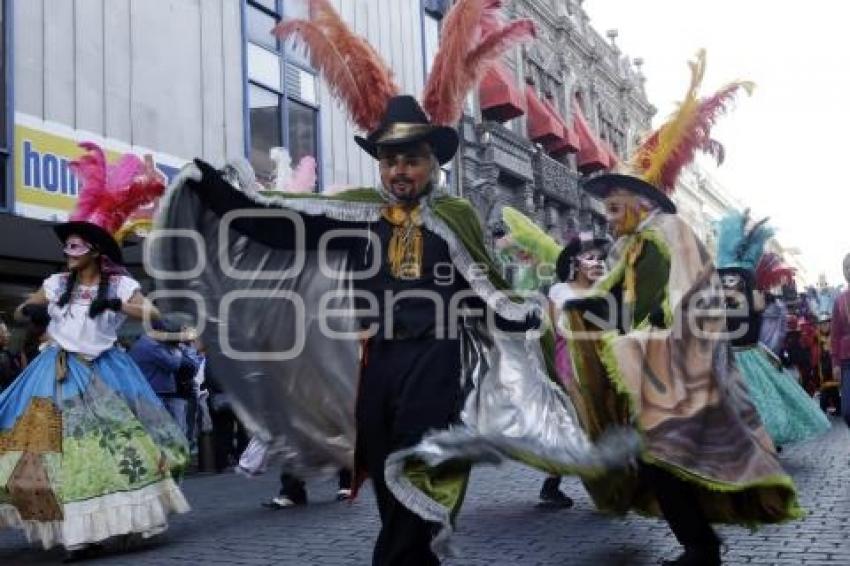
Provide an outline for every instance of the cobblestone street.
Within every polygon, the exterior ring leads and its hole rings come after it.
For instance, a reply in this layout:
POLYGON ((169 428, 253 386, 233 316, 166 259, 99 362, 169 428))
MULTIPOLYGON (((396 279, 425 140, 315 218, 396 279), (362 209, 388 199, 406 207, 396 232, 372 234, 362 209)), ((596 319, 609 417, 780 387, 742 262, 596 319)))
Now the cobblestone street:
MULTIPOLYGON (((368 565, 378 525, 372 494, 368 487, 354 505, 334 502, 335 484, 331 481, 310 483, 310 506, 277 512, 260 507, 260 502, 277 492, 276 476, 270 474, 252 481, 231 475, 190 477, 183 485, 194 511, 174 519, 168 532, 125 553, 111 552, 89 563, 105 566, 184 564, 285 565, 368 565)), ((477 468, 473 473, 468 497, 460 517, 456 539, 461 556, 446 563, 451 566, 548 565, 605 566, 656 564, 660 558, 674 554, 677 546, 663 523, 632 515, 621 521, 597 515, 578 481, 570 477, 564 487, 577 503, 571 510, 548 510, 535 505, 542 476, 519 466, 509 465, 498 468, 477 468)), ((786 448, 781 460, 796 479, 808 517, 790 524, 764 527, 754 534, 743 528, 721 528, 726 543, 725 564, 847 566, 850 553, 850 432, 836 420, 832 431, 816 441, 786 448)), ((45 552, 29 547, 20 533, 6 530, 0 533, 0 565, 46 564, 60 562, 64 554, 57 550, 45 552)))

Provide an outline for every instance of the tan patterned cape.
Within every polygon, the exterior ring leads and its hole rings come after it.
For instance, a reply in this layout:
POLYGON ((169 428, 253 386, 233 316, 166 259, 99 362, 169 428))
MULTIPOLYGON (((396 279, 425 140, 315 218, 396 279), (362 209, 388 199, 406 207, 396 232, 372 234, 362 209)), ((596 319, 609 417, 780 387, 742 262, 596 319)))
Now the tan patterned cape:
MULTIPOLYGON (((720 282, 709 255, 690 228, 677 215, 659 214, 649 219, 636 234, 620 240, 610 256, 611 272, 593 291, 602 295, 614 289, 620 297, 631 282, 637 297, 649 295, 661 297, 666 328, 657 328, 637 319, 625 335, 613 329, 590 338, 569 340, 581 404, 580 419, 593 439, 613 424, 633 423, 640 430, 643 442, 642 461, 663 467, 698 486, 701 503, 710 522, 747 524, 772 523, 800 517, 793 482, 779 464, 771 441, 762 425, 734 361, 729 343, 721 333, 726 321, 719 300, 720 282), (653 245, 669 263, 669 278, 647 282, 635 278, 643 257, 641 250, 653 245)), ((636 471, 614 472, 585 483, 597 506, 607 512, 624 513, 631 509, 647 514, 660 514, 652 485, 640 485, 636 471)), ((597 330, 581 311, 567 308, 567 320, 571 330, 597 330)))

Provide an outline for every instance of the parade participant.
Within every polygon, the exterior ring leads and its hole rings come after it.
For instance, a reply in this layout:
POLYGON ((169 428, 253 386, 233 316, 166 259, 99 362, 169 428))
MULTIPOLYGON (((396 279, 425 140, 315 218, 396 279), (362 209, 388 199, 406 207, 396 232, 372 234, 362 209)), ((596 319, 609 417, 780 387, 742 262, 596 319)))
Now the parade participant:
MULTIPOLYGON (((310 19, 283 22, 277 29, 280 38, 299 37, 309 45, 312 61, 347 108, 355 124, 369 135, 354 139, 377 163, 382 186, 341 192, 330 197, 310 194, 264 196, 237 189, 239 177, 198 160, 181 173, 158 225, 199 231, 212 259, 191 286, 204 298, 207 312, 219 313, 233 291, 267 297, 253 304, 245 299, 224 318, 209 315, 204 341, 240 416, 248 427, 274 450, 277 437, 294 448, 288 469, 303 478, 319 470, 330 472, 354 464, 357 477, 369 472, 382 524, 372 562, 378 565, 437 564, 465 490, 470 458, 523 457, 545 471, 597 470, 627 462, 636 447, 632 433, 613 434, 597 445, 591 444, 576 423, 568 397, 549 379, 539 338, 540 305, 514 300, 485 248, 477 213, 467 200, 448 196, 440 186, 440 168, 453 158, 460 142, 455 128, 468 92, 505 48, 533 34, 530 20, 502 23, 499 1, 462 0, 453 4, 443 22, 440 45, 420 105, 413 96, 400 95, 385 65, 363 39, 353 35, 326 0, 310 1, 310 19), (359 339, 365 330, 369 338, 360 364, 359 339)), ((160 238, 154 253, 159 266, 178 272, 189 267, 184 238, 160 238)), ((178 289, 183 282, 163 279, 162 287, 178 289)))
POLYGON ((621 514, 631 510, 664 517, 685 552, 664 565, 697 566, 721 564, 720 541, 710 523, 754 524, 779 522, 801 516, 792 480, 783 472, 734 363, 717 308, 721 296, 720 283, 709 254, 690 227, 678 215, 669 196, 683 167, 692 160, 697 149, 722 156, 720 145, 708 136, 711 126, 736 92, 751 85, 735 82, 706 99, 696 97, 706 64, 702 51, 691 65, 692 81, 686 98, 672 117, 644 141, 632 159, 630 171, 598 175, 584 183, 584 190, 604 201, 606 216, 618 239, 609 255, 609 274, 595 285, 591 296, 565 303, 571 331, 595 332, 589 339, 569 341, 574 368, 585 392, 585 429, 593 436, 613 422, 634 422, 642 435, 643 449, 638 469, 585 480, 586 487, 600 510, 621 514))
POLYGON ((191 381, 197 369, 197 362, 183 351, 179 345, 181 340, 185 337, 180 325, 175 321, 164 319, 154 321, 150 332, 139 337, 132 346, 128 353, 145 377, 149 384, 180 428, 181 432, 188 438, 188 395, 192 393, 191 381))
MULTIPOLYGON (((850 287, 839 294, 835 301, 832 314, 831 329, 830 333, 833 381, 840 383, 841 407, 841 413, 846 423, 850 428, 850 287)), ((845 278, 850 286, 850 253, 843 259, 843 270, 845 278)))
POLYGON ((122 267, 122 251, 114 235, 133 211, 162 194, 164 186, 149 159, 146 164, 133 155, 125 155, 116 165, 107 166, 103 151, 92 143, 82 143, 86 153, 71 166, 83 185, 72 219, 55 227, 66 257, 68 271, 49 276, 38 291, 16 310, 16 318, 23 319, 36 313, 45 304, 51 317, 47 331, 51 342, 0 397, 0 526, 21 528, 30 540, 38 541, 46 548, 62 544, 73 558, 88 554, 92 545, 120 535, 152 536, 166 529, 168 513, 188 511, 188 505, 170 473, 186 466, 187 442, 132 360, 115 346, 117 331, 127 317, 158 317, 157 311, 141 294, 138 283, 122 267))
MULTIPOLYGON (((496 260, 500 266, 503 277, 512 284, 512 288, 521 293, 531 294, 540 292, 544 284, 540 275, 549 275, 541 273, 541 259, 514 241, 512 234, 507 234, 500 225, 494 234, 497 238, 493 244, 496 251, 496 260)), ((543 482, 539 494, 542 506, 561 508, 568 508, 573 507, 574 501, 560 489, 561 475, 549 475, 543 482)), ((555 335, 555 348, 558 344, 558 335, 555 335)), ((505 207, 503 211, 507 211, 510 207, 505 207)), ((563 379, 560 373, 559 378, 563 379)))
MULTIPOLYGON (((589 233, 582 233, 572 238, 566 246, 562 246, 525 216, 511 207, 504 207, 502 213, 504 222, 509 227, 511 240, 535 259, 538 264, 552 268, 558 282, 551 286, 548 293, 549 303, 549 320, 555 325, 554 358, 558 380, 568 394, 580 416, 584 414, 582 396, 579 391, 580 385, 576 382, 567 344, 569 332, 562 314, 566 301, 583 296, 606 272, 605 259, 610 243, 606 238, 595 238, 589 233)), ((541 499, 547 502, 566 504, 563 499, 568 497, 563 494, 559 497, 560 475, 547 478, 541 490, 541 499)), ((572 505, 571 498, 568 505, 572 505)))
POLYGON ((826 415, 841 415, 840 380, 834 380, 831 332, 831 316, 823 313, 819 318, 813 340, 815 344, 814 353, 816 364, 815 372, 818 377, 819 387, 820 407, 826 415))
POLYGON ((22 369, 19 360, 19 356, 14 355, 8 348, 10 333, 7 326, 0 320, 0 393, 12 383, 22 369))
MULTIPOLYGON (((822 363, 823 359, 820 340, 818 338, 818 331, 816 327, 816 319, 814 314, 806 308, 800 308, 799 312, 798 323, 800 345, 804 355, 804 361, 800 364, 801 384, 811 397, 819 392, 824 382, 829 381, 831 374, 823 375, 824 367, 822 363)), ((801 302, 801 306, 805 306, 807 302, 801 302)))
POLYGON ((756 407, 768 433, 777 447, 814 437, 829 430, 829 422, 817 405, 806 393, 792 375, 781 367, 781 360, 758 341, 760 335, 765 302, 755 280, 755 268, 763 252, 764 246, 773 233, 764 220, 754 223, 747 212, 729 214, 718 223, 717 252, 716 261, 723 285, 727 309, 726 322, 737 364, 746 382, 750 398, 756 407))
POLYGON ((767 252, 762 255, 756 268, 755 277, 756 289, 762 293, 765 299, 765 309, 762 315, 762 323, 758 341, 777 356, 781 356, 786 338, 788 310, 782 298, 771 292, 778 287, 784 285, 793 280, 795 270, 784 264, 781 258, 775 252, 767 252))
POLYGON ((29 319, 25 333, 20 359, 22 368, 26 368, 38 355, 45 348, 49 345, 49 336, 47 333, 47 328, 50 320, 46 307, 38 308, 34 307, 30 309, 29 319))

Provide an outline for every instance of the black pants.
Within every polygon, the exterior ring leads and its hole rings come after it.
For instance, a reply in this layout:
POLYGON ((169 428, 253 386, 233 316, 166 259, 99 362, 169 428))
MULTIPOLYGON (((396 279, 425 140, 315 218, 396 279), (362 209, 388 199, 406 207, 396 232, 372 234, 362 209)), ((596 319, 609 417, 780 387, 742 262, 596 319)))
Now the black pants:
POLYGON ((694 486, 663 469, 649 464, 641 464, 641 475, 643 483, 654 491, 665 520, 681 545, 688 547, 707 547, 719 545, 719 539, 702 511, 694 486))
POLYGON ((246 431, 230 408, 225 406, 211 412, 215 442, 215 464, 216 470, 219 474, 232 464, 237 462, 241 454, 247 446, 249 441, 246 431))
POLYGON ((373 555, 373 566, 430 566, 439 564, 439 559, 431 552, 430 543, 437 525, 423 520, 400 503, 387 488, 384 478, 384 467, 387 456, 394 451, 415 445, 427 431, 446 427, 457 419, 460 400, 460 349, 458 340, 426 339, 376 341, 369 344, 367 363, 362 376, 357 407, 358 447, 358 464, 366 466, 372 479, 382 524, 373 555))
MULTIPOLYGON (((305 482, 299 478, 283 470, 280 477, 281 486, 279 495, 288 497, 293 501, 297 503, 302 502, 306 502, 306 489, 305 482)), ((341 469, 338 474, 338 485, 339 489, 351 489, 352 485, 352 472, 347 469, 341 469)))
MULTIPOLYGON (((841 414, 841 402, 839 388, 837 387, 830 387, 821 390, 820 397, 820 406, 824 413, 828 413, 828 407, 834 407, 837 414, 841 414)), ((850 422, 848 422, 848 426, 850 426, 850 422)))

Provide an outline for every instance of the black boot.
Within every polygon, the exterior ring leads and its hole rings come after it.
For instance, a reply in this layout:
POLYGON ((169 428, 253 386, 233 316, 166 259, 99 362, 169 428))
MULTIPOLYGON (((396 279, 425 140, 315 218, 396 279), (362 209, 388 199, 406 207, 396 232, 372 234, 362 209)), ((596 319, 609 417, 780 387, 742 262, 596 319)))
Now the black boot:
POLYGON ((661 566, 721 566, 722 563, 720 555, 720 544, 716 545, 702 545, 686 546, 684 551, 680 556, 673 560, 661 560, 661 566))
POLYGON ((561 478, 557 476, 553 477, 548 477, 544 482, 539 495, 540 499, 546 506, 550 506, 562 508, 569 508, 573 506, 573 500, 570 498, 559 489, 561 478))
POLYGON ((104 550, 103 544, 93 543, 92 544, 80 545, 75 548, 66 550, 65 556, 63 560, 64 563, 73 563, 98 557, 103 554, 104 550))
POLYGON ((263 506, 274 509, 280 509, 307 504, 307 495, 305 483, 301 480, 291 475, 285 473, 281 475, 281 489, 279 495, 271 500, 262 504, 263 506))
POLYGON ((350 470, 346 469, 340 469, 338 476, 338 490, 335 498, 339 501, 344 501, 351 498, 352 490, 352 474, 350 470))

